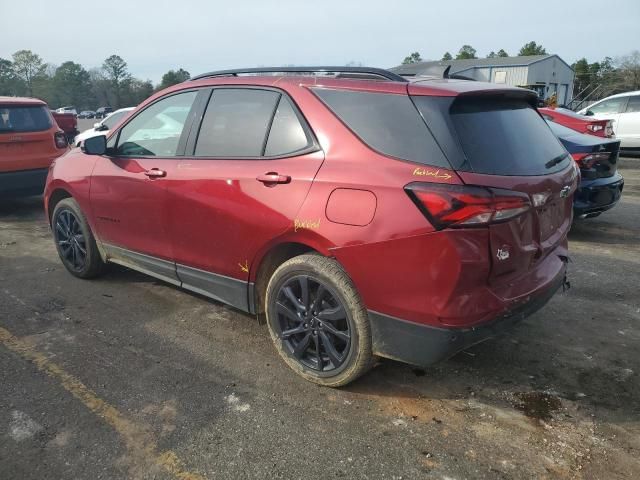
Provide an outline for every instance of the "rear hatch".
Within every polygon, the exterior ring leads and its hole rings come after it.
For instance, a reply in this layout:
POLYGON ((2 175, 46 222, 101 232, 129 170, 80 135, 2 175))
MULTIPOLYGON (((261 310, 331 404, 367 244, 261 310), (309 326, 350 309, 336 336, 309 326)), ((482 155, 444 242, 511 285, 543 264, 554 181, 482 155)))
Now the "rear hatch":
POLYGON ((0 172, 28 170, 48 167, 53 157, 60 154, 60 150, 56 147, 53 129, 54 124, 50 113, 46 105, 32 104, 0 104, 0 172))
POLYGON ((465 184, 488 188, 495 199, 512 199, 521 194, 526 206, 516 216, 500 219, 496 216, 486 226, 490 233, 490 252, 492 261, 490 284, 510 282, 531 271, 564 241, 572 221, 572 203, 578 177, 574 162, 534 107, 534 98, 527 91, 506 90, 462 95, 453 98, 413 97, 415 104, 443 148, 450 161, 465 184))

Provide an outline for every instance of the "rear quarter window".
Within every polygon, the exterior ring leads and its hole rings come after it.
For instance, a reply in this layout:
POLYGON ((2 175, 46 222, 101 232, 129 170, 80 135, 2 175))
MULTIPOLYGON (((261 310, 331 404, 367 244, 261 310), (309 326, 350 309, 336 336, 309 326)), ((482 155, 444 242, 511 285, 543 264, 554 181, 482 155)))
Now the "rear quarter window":
POLYGON ((565 169, 570 158, 563 146, 537 111, 524 101, 491 99, 462 99, 453 103, 450 112, 452 121, 459 141, 472 170, 477 173, 512 176, 546 175, 565 169))
POLYGON ((446 168, 451 168, 445 157, 408 95, 361 92, 316 88, 312 90, 344 124, 351 130, 367 145, 374 150, 385 155, 404 160, 446 168))
POLYGON ((52 127, 52 118, 46 106, 24 106, 0 105, 0 133, 17 132, 24 132, 45 131, 52 127))

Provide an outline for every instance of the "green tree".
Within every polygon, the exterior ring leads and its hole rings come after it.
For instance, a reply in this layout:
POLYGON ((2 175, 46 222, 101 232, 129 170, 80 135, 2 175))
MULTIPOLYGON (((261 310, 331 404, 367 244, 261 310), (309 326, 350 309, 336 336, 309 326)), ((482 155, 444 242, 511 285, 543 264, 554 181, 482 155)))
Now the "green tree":
POLYGON ((42 77, 45 73, 46 67, 41 57, 29 50, 19 50, 13 54, 13 60, 12 69, 15 75, 24 82, 27 95, 33 96, 34 92, 34 82, 38 77, 42 77))
POLYGON ((9 59, 0 58, 0 95, 15 96, 23 95, 25 91, 25 86, 21 79, 16 76, 13 69, 13 64, 9 59))
POLYGON ((547 53, 545 48, 541 45, 537 45, 535 41, 532 41, 525 44, 520 50, 518 54, 520 56, 546 55, 547 53))
POLYGON ((587 59, 583 57, 575 62, 572 66, 575 73, 574 93, 577 95, 589 85, 590 85, 591 81, 590 67, 587 59))
POLYGON ((127 106, 136 106, 154 93, 153 83, 150 80, 144 81, 134 78, 129 78, 123 82, 121 90, 121 103, 120 108, 127 106))
POLYGON ((80 109, 85 109, 90 107, 92 102, 90 98, 91 88, 89 73, 79 64, 68 61, 61 64, 56 70, 52 80, 54 103, 61 106, 70 105, 80 109))
POLYGON ((122 108, 123 104, 121 100, 122 95, 123 85, 131 79, 131 76, 127 68, 127 64, 119 55, 110 55, 104 62, 102 67, 106 77, 110 84, 111 89, 110 94, 112 101, 111 105, 115 108, 122 108))
POLYGON ((487 58, 493 58, 497 57, 497 56, 496 52, 492 51, 487 55, 486 59, 487 58))
POLYGON ((402 64, 410 64, 417 63, 422 61, 422 59, 419 52, 413 52, 403 60, 402 64))
POLYGON ((181 68, 175 71, 171 69, 163 75, 160 83, 157 88, 157 90, 161 90, 170 86, 178 84, 190 79, 190 73, 181 68))
POLYGON ((457 60, 464 59, 475 59, 477 58, 476 54, 477 52, 472 46, 468 45, 463 45, 460 49, 456 57, 457 60))
POLYGON ((500 49, 497 53, 497 57, 509 57, 509 55, 504 49, 500 49))
POLYGON ((448 52, 445 52, 442 58, 442 61, 448 61, 453 59, 453 58, 450 52, 446 51, 448 52))

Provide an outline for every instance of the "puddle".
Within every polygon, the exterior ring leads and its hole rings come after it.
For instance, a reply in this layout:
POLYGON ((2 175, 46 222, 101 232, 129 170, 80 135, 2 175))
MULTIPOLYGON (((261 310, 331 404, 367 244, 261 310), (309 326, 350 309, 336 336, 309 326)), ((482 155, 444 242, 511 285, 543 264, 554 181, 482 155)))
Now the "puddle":
POLYGON ((542 392, 522 392, 513 394, 518 401, 513 405, 520 410, 528 417, 547 421, 552 418, 552 413, 560 409, 562 405, 560 400, 558 397, 542 392))

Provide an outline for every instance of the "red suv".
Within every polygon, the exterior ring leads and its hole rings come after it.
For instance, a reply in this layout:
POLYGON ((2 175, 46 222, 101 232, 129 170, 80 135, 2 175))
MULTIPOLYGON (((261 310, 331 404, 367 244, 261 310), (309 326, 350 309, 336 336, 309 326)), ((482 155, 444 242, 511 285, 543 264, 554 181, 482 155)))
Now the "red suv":
POLYGON ((288 365, 306 379, 328 386, 344 385, 366 372, 376 355, 426 366, 484 339, 542 307, 565 281, 568 233, 578 175, 576 165, 536 110, 534 92, 492 84, 448 79, 409 82, 390 71, 364 68, 308 67, 213 72, 169 88, 149 98, 106 136, 88 138, 82 146, 56 161, 48 176, 45 202, 61 261, 74 276, 88 278, 98 276, 107 262, 118 263, 265 318, 276 348, 288 365))
POLYGON ((37 195, 42 194, 49 166, 53 160, 68 150, 67 140, 64 133, 55 122, 45 102, 34 98, 8 97, 0 96, 0 198, 27 195, 37 195))

